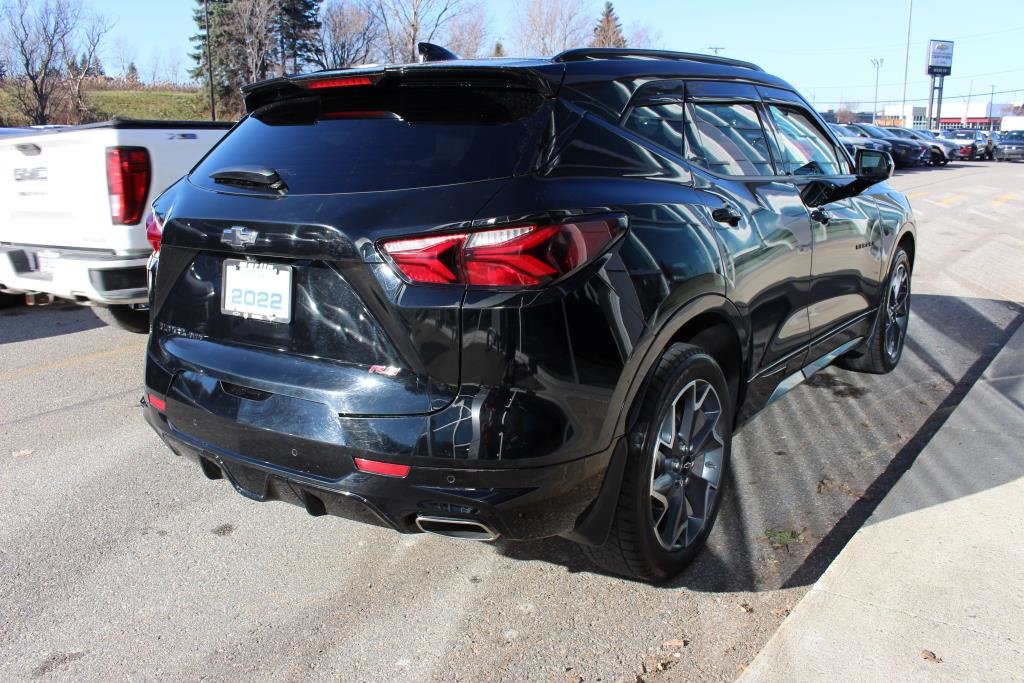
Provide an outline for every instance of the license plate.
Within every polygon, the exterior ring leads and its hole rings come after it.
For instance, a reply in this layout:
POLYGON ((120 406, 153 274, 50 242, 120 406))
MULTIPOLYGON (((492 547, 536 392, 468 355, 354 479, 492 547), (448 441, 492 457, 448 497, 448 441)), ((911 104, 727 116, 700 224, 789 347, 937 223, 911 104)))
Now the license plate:
POLYGON ((292 268, 288 266, 232 259, 225 259, 223 266, 223 290, 221 300, 221 313, 242 317, 258 319, 278 323, 289 323, 291 319, 292 293, 292 268))
POLYGON ((45 274, 51 275, 56 271, 58 263, 60 259, 60 253, 52 251, 40 251, 36 253, 36 264, 38 272, 45 274))

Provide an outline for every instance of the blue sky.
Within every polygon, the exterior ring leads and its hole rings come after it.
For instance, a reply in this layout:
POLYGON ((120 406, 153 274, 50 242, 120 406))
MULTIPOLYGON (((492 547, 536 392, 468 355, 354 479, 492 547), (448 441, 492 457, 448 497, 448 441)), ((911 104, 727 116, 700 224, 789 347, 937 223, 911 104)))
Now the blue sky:
MULTIPOLYGON (((885 60, 879 75, 879 102, 899 102, 902 96, 907 10, 907 0, 860 0, 840 3, 829 0, 721 0, 711 3, 692 0, 618 0, 614 4, 623 24, 644 23, 660 34, 660 48, 707 53, 710 46, 723 47, 722 55, 753 61, 793 84, 820 109, 828 109, 843 100, 869 110, 874 96, 874 57, 885 60)), ((1024 60, 1019 49, 1024 40, 1024 0, 997 0, 973 6, 951 0, 916 0, 913 6, 907 100, 926 104, 929 78, 925 75, 925 52, 928 39, 955 40, 953 75, 946 78, 945 99, 988 99, 991 84, 996 86, 996 102, 1024 101, 1024 60)), ((144 77, 155 60, 165 64, 178 58, 182 72, 190 65, 188 38, 196 31, 192 19, 193 0, 85 0, 92 7, 118 21, 107 44, 108 62, 113 68, 116 41, 131 47, 144 77)), ((487 0, 485 4, 495 38, 507 37, 516 0, 487 0)), ((595 19, 603 4, 600 0, 585 0, 592 6, 595 19)))

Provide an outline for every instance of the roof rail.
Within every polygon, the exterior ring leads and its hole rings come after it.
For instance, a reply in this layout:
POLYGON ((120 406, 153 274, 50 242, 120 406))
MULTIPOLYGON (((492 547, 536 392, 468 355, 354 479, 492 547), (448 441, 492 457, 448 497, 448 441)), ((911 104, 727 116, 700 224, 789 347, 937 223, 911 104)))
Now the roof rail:
POLYGON ((553 62, 560 62, 581 61, 591 59, 622 59, 635 58, 686 61, 690 61, 744 68, 764 72, 762 68, 752 63, 734 59, 704 54, 645 49, 619 48, 577 48, 564 51, 552 58, 553 62))

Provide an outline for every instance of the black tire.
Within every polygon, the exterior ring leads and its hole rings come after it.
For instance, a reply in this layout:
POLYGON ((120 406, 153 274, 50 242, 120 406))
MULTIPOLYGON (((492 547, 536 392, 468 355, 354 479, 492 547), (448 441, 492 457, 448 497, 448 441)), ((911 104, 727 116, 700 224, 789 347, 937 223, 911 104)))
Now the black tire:
POLYGON ((908 255, 902 248, 898 248, 894 257, 892 266, 884 285, 885 289, 884 296, 879 309, 871 337, 857 350, 839 360, 838 365, 850 370, 873 374, 885 374, 892 371, 898 364, 902 354, 910 317, 912 271, 908 255), (898 283, 902 278, 903 284, 898 283))
POLYGON ((107 325, 119 328, 129 332, 145 334, 149 332, 149 310, 137 310, 128 305, 118 305, 102 306, 98 305, 93 307, 94 314, 107 325))
POLYGON ((652 377, 643 398, 636 433, 630 440, 631 445, 614 518, 608 539, 601 547, 583 546, 591 560, 609 573, 656 583, 674 577, 698 554, 715 522, 727 476, 731 446, 733 407, 724 374, 713 358, 697 346, 676 343, 666 351, 652 377), (680 438, 680 431, 689 432, 685 439, 680 438))
POLYGON ((25 296, 23 295, 0 293, 0 308, 9 308, 25 304, 25 296))

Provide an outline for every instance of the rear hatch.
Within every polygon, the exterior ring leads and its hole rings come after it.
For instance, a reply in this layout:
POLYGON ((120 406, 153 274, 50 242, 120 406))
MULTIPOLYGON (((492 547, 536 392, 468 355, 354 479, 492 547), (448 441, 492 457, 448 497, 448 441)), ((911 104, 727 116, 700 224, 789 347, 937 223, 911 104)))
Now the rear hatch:
POLYGON ((111 226, 104 152, 106 146, 115 144, 113 133, 106 129, 44 132, 18 137, 0 138, 0 242, 78 248, 105 248, 109 246, 111 226))
POLYGON ((464 292, 459 286, 406 286, 377 250, 377 240, 446 230, 474 219, 482 206, 513 176, 530 169, 543 145, 551 103, 536 87, 509 79, 497 84, 439 79, 423 82, 379 74, 371 80, 301 89, 283 81, 272 96, 218 145, 189 176, 155 206, 165 220, 154 306, 153 349, 181 390, 208 408, 217 404, 217 391, 262 401, 268 396, 318 404, 334 415, 412 415, 441 410, 453 400, 459 388, 460 310, 464 292))

